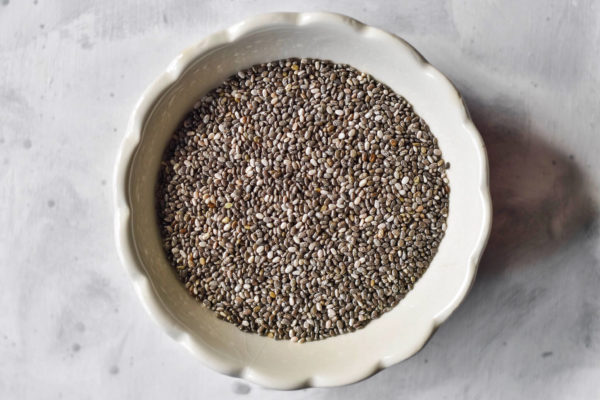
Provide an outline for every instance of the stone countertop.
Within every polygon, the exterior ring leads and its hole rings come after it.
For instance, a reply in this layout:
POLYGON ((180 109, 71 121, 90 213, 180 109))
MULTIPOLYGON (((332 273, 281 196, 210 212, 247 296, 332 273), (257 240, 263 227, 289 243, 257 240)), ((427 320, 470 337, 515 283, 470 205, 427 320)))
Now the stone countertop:
POLYGON ((390 399, 595 399, 600 398, 600 237, 597 219, 600 178, 600 1, 404 1, 246 1, 76 1, 0 0, 0 223, 5 227, 0 234, 0 399, 204 398, 209 399, 354 399, 367 398, 390 399), (459 87, 489 150, 495 219, 492 235, 475 284, 466 301, 419 354, 360 383, 335 389, 309 389, 284 393, 265 389, 212 372, 156 327, 140 305, 114 248, 111 182, 116 153, 131 110, 142 91, 182 49, 206 35, 252 14, 270 11, 315 9, 344 13, 406 38, 459 87))

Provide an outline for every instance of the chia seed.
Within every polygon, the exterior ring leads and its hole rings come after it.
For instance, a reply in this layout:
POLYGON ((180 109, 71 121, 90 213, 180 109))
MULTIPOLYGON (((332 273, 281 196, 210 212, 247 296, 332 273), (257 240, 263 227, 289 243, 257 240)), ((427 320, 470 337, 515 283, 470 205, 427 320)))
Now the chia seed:
POLYGON ((165 152, 157 188, 157 209, 164 248, 173 269, 189 293, 219 317, 248 332, 301 343, 355 331, 394 307, 413 287, 429 265, 446 230, 449 190, 445 164, 435 136, 406 100, 370 76, 347 65, 312 59, 288 59, 254 66, 235 75, 200 99, 182 122, 165 152))

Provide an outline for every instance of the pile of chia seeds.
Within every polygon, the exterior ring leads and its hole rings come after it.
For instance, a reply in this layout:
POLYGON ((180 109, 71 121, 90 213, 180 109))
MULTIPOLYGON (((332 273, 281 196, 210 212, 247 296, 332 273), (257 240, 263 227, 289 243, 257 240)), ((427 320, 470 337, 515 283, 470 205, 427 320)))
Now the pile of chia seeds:
POLYGON ((422 276, 434 256, 446 228, 449 188, 441 152, 433 134, 407 101, 374 78, 347 65, 312 59, 287 59, 251 67, 235 75, 200 99, 178 128, 164 156, 157 189, 159 224, 168 259, 189 293, 223 319, 244 330, 279 339, 305 342, 356 331, 395 306, 422 276))

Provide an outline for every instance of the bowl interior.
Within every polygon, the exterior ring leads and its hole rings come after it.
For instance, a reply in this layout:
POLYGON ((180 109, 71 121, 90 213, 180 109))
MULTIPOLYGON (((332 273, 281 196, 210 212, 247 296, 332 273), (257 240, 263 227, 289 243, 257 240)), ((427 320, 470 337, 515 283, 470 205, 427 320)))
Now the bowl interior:
POLYGON ((163 323, 174 325, 171 333, 186 332, 180 339, 214 368, 226 373, 238 374, 243 367, 245 377, 269 386, 288 387, 302 385, 311 376, 311 385, 340 384, 362 378, 367 373, 409 357, 423 345, 437 324, 445 319, 461 300, 473 279, 479 250, 477 244, 485 230, 485 205, 481 197, 481 186, 485 154, 480 144, 469 130, 473 128, 456 92, 436 70, 424 63, 417 54, 396 38, 377 30, 347 23, 340 24, 312 21, 308 19, 299 25, 273 22, 264 27, 237 34, 235 29, 221 35, 229 36, 220 44, 203 42, 185 52, 170 69, 171 76, 181 73, 176 81, 154 101, 153 106, 142 121, 140 143, 131 164, 127 190, 131 211, 131 229, 138 260, 159 300, 155 306, 162 308, 172 316, 163 323), (451 189, 447 232, 429 269, 397 307, 357 332, 306 344, 278 341, 239 331, 236 327, 220 320, 189 296, 169 266, 161 246, 154 206, 155 183, 163 151, 180 121, 199 97, 219 84, 230 75, 254 64, 289 57, 313 57, 349 64, 374 76, 412 103, 416 112, 425 119, 438 139, 445 159, 452 164, 448 173, 451 189))

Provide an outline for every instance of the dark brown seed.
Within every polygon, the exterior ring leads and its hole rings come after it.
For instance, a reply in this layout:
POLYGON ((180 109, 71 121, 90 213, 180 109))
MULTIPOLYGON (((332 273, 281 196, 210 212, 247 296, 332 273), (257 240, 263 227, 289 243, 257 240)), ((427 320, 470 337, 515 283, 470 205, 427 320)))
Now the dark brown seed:
POLYGON ((182 122, 165 152, 157 188, 157 205, 163 245, 173 269, 190 294, 222 319, 259 335, 302 343, 354 331, 394 307, 426 271, 445 233, 450 189, 440 148, 429 128, 406 101, 383 84, 349 66, 318 60, 278 60, 241 71, 201 98, 182 122))

